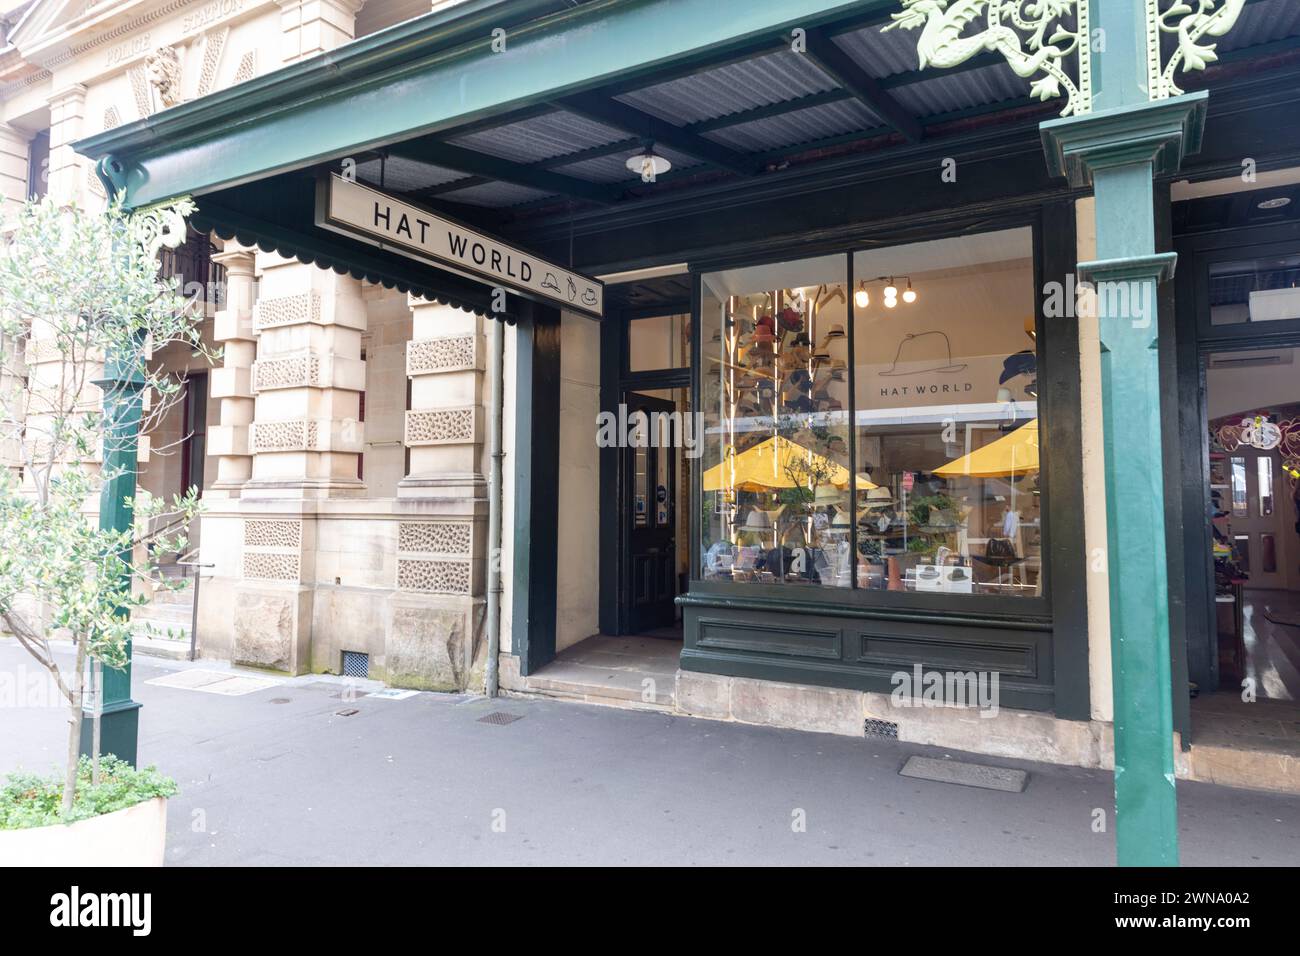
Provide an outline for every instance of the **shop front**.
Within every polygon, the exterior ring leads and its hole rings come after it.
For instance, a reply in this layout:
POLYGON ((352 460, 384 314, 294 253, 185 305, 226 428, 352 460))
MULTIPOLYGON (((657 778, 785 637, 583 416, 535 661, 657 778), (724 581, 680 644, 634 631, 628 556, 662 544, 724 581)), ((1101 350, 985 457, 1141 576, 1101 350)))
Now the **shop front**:
POLYGON ((1079 421, 1078 344, 1073 329, 1039 320, 1038 276, 1065 274, 1071 263, 1046 261, 1041 229, 1052 229, 1059 248, 1074 244, 1071 217, 1045 225, 1040 215, 1012 215, 959 233, 770 263, 699 270, 698 359, 694 368, 705 434, 692 531, 698 557, 685 607, 684 669, 891 693, 915 665, 927 671, 996 673, 1003 705, 1087 718, 1086 623, 1068 617, 1055 625, 1052 583, 1065 593, 1082 582, 1082 548, 1051 548, 1052 537, 1080 539, 1081 457, 1077 430, 1055 424, 1079 421))
POLYGON ((986 753, 1127 768, 1125 831, 1145 861, 1169 860, 1175 729, 1187 730, 1181 633, 1185 548, 1165 510, 1184 506, 1160 457, 1173 428, 1161 413, 1162 335, 1173 290, 1169 182, 1238 176, 1244 143, 1260 171, 1296 166, 1295 49, 1300 28, 1279 0, 1223 4, 1195 29, 1220 39, 1208 73, 1188 72, 1173 6, 1142 22, 1122 0, 1040 5, 1018 41, 949 48, 937 38, 944 5, 864 1, 495 4, 470 0, 79 144, 111 190, 136 206, 192 194, 197 226, 257 260, 257 305, 229 334, 256 347, 253 368, 234 368, 253 420, 225 420, 209 452, 245 461, 250 478, 205 523, 204 544, 218 550, 211 625, 291 671, 339 669, 339 653, 365 653, 379 672, 426 686, 475 685, 483 672, 514 693, 564 686, 553 668, 595 634, 669 642, 672 669, 643 702, 685 713, 854 734, 877 733, 986 753), (1089 281, 1132 287, 1117 310, 1091 309, 1074 292, 1089 281), (660 440, 633 440, 621 426, 630 413, 672 422, 660 440), (398 422, 404 461, 373 446, 381 410, 398 422), (381 203, 330 212, 331 188, 381 203), (234 603, 235 624, 222 623, 222 595, 234 603), (380 353, 398 374, 374 375, 380 353))

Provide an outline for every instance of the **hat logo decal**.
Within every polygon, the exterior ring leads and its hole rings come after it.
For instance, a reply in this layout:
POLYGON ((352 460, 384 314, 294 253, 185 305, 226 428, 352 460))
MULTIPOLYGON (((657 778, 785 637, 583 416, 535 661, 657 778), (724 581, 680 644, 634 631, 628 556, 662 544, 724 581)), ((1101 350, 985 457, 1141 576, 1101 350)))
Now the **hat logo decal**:
POLYGON ((879 373, 881 377, 897 377, 909 375, 937 373, 946 374, 957 374, 969 367, 964 363, 954 363, 950 340, 947 334, 938 330, 919 333, 907 333, 900 343, 889 368, 879 373), (946 363, 920 369, 899 369, 898 365, 908 344, 930 336, 940 336, 943 340, 947 359, 946 363))

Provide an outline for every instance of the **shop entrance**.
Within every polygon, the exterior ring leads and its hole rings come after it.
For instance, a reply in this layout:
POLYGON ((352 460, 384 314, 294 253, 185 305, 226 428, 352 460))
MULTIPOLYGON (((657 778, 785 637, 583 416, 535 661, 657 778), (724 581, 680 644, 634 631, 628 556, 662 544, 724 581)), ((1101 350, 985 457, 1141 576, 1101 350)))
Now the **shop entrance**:
POLYGON ((1300 348, 1273 349, 1209 353, 1205 358, 1206 401, 1208 424, 1207 470, 1214 581, 1215 618, 1212 629, 1218 673, 1217 690, 1232 690, 1240 697, 1300 702, 1300 365, 1300 348))
POLYGON ((676 629, 678 616, 675 601, 679 589, 678 548, 678 509, 677 484, 680 448, 680 416, 674 400, 630 391, 624 396, 629 420, 640 422, 631 430, 644 439, 624 450, 626 544, 624 593, 628 632, 657 634, 676 629))
POLYGON ((1201 195, 1173 205, 1173 225, 1179 265, 1176 277, 1176 364, 1181 443, 1182 558, 1186 572, 1186 658, 1190 692, 1190 741, 1198 762, 1242 786, 1282 787, 1279 756, 1300 756, 1294 728, 1300 719, 1300 226, 1300 172, 1285 186, 1242 188, 1240 183, 1204 184, 1201 195))

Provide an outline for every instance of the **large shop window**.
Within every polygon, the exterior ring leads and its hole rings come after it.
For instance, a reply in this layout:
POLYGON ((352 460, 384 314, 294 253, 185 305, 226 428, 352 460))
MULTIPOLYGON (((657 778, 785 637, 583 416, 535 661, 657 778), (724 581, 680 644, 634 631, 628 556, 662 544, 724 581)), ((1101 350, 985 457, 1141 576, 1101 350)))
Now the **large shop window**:
POLYGON ((1038 596, 1042 594, 1041 502, 1032 232, 1028 228, 705 274, 701 294, 701 389, 705 434, 702 474, 701 576, 707 581, 962 595, 1038 596))

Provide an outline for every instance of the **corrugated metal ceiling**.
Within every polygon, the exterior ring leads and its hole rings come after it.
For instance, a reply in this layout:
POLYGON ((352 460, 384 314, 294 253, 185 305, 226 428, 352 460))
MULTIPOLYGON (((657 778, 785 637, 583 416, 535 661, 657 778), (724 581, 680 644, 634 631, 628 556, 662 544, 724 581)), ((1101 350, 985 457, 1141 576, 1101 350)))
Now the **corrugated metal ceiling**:
POLYGON ((625 103, 675 125, 686 125, 837 88, 837 84, 804 56, 784 50, 718 67, 654 85, 615 97, 625 103))
MULTIPOLYGON (((699 136, 741 154, 752 155, 801 147, 859 133, 870 135, 887 127, 879 116, 859 100, 848 96, 828 102, 825 94, 840 90, 838 84, 805 55, 778 49, 616 95, 618 101, 677 127, 706 124, 699 136), (780 111, 801 98, 811 98, 807 106, 780 111), (753 109, 765 112, 746 121, 744 115, 753 109)), ((884 32, 880 23, 834 36, 834 41, 865 73, 884 82, 888 92, 906 111, 921 119, 1023 101, 1029 95, 1030 81, 1019 77, 1004 63, 950 72, 931 70, 918 82, 898 82, 918 72, 917 32, 898 29, 884 32)), ((558 174, 602 184, 634 183, 637 177, 624 167, 635 146, 564 163, 562 158, 640 138, 642 131, 615 128, 563 111, 558 111, 450 138, 454 145, 525 165, 541 163, 558 174)), ((1300 35, 1300 1, 1265 0, 1248 5, 1234 31, 1217 41, 1220 54, 1300 35)), ((443 193, 450 200, 488 206, 510 206, 555 195, 544 190, 502 183, 486 183, 443 193)), ((464 174, 389 160, 388 185, 401 189, 414 189, 453 182, 464 174)), ((704 166, 701 160, 671 148, 655 146, 673 165, 674 174, 704 166)), ((374 181, 370 163, 362 175, 374 181)))
POLYGON ((520 162, 534 163, 627 139, 630 134, 564 111, 556 112, 452 138, 450 142, 456 145, 520 162))
POLYGON ((404 192, 413 192, 467 178, 465 173, 398 157, 389 157, 385 160, 375 159, 358 164, 356 170, 357 178, 373 185, 404 192))

